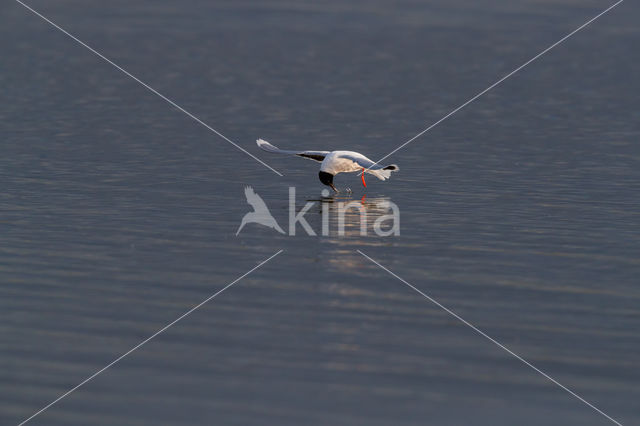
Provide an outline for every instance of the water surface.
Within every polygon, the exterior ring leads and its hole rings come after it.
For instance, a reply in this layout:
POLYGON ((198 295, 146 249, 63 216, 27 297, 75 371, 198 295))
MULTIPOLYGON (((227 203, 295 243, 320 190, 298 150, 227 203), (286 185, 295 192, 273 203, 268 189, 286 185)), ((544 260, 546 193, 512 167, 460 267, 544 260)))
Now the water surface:
MULTIPOLYGON (((338 175, 338 186, 353 188, 352 200, 390 200, 401 208, 401 236, 360 236, 356 214, 349 215, 347 236, 286 236, 255 224, 234 235, 248 207, 242 189, 251 184, 286 229, 289 185, 297 187, 297 207, 321 196, 316 163, 261 153, 253 141, 260 136, 285 149, 353 149, 376 160, 610 5, 599 1, 365 2, 110 2, 91 5, 73 0, 54 3, 37 0, 30 5, 285 174, 279 177, 69 39, 18 4, 6 1, 0 8, 0 81, 3 97, 0 106, 0 213, 0 424, 16 424, 281 248, 285 252, 33 420, 45 425, 248 424, 484 424, 488 425, 609 424, 608 420, 476 333, 357 253, 362 250, 624 424, 639 423, 640 197, 638 7, 628 1, 390 158, 402 168, 386 183, 370 178, 365 191, 355 175, 338 175)), ((313 229, 321 229, 320 202, 306 217, 313 229)))

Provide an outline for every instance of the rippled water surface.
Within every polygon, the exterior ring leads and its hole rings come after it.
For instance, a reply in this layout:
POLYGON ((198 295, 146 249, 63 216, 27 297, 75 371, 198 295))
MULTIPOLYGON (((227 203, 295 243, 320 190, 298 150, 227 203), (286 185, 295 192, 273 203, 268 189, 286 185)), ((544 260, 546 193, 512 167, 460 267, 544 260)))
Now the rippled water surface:
POLYGON ((610 5, 604 1, 373 1, 337 2, 184 1, 92 2, 31 0, 30 5, 285 175, 280 177, 165 102, 15 2, 0 4, 0 180, 0 424, 17 424, 279 250, 281 254, 32 420, 43 425, 273 424, 462 425, 613 424, 608 420, 362 256, 358 249, 503 344, 624 425, 640 423, 640 288, 640 242, 639 7, 627 1, 388 159, 402 168, 387 183, 368 178, 366 191, 356 175, 338 175, 336 183, 353 194, 322 201, 317 163, 262 153, 253 141, 260 136, 285 149, 352 149, 378 159, 610 5), (296 186, 296 208, 314 202, 305 218, 319 234, 326 204, 331 233, 312 237, 298 227, 295 238, 252 223, 234 236, 246 211, 245 186, 253 186, 283 228, 288 229, 289 186, 296 186), (356 209, 346 215, 346 236, 337 235, 336 201, 359 202, 374 218, 382 214, 379 202, 393 202, 401 209, 399 237, 361 236, 356 209))

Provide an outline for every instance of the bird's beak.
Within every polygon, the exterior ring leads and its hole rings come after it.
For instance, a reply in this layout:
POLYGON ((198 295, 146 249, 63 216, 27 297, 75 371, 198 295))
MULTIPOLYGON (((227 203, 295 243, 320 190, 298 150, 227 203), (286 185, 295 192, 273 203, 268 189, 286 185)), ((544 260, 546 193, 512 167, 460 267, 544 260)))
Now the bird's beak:
POLYGON ((337 193, 340 191, 335 187, 333 183, 331 183, 329 184, 332 189, 337 193))

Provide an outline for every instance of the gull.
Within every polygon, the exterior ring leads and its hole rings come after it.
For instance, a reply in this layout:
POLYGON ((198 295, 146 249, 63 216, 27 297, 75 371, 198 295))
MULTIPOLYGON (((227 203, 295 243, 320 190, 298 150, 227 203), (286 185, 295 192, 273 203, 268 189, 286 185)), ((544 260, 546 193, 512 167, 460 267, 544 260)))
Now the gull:
POLYGON ((248 213, 243 217, 240 225, 236 233, 236 237, 247 223, 257 223, 274 229, 283 234, 285 233, 271 214, 263 199, 254 191, 252 187, 248 186, 245 189, 245 194, 248 204, 253 207, 254 211, 248 213))
POLYGON ((306 151, 282 150, 262 139, 257 139, 257 144, 260 148, 268 152, 274 153, 295 155, 316 161, 321 162, 319 174, 319 178, 322 183, 332 188, 335 192, 339 192, 333 183, 333 179, 336 174, 344 172, 360 172, 362 180, 363 186, 366 187, 364 173, 368 173, 373 175, 383 181, 390 178, 391 173, 399 170, 398 166, 394 164, 383 166, 378 165, 362 154, 354 151, 306 151))

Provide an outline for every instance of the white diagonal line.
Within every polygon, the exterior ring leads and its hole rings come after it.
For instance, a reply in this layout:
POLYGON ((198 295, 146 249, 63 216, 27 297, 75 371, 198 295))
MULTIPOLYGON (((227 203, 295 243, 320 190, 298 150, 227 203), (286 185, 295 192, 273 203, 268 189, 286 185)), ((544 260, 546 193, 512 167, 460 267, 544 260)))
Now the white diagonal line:
POLYGON ((126 75, 134 80, 147 89, 206 128, 219 136, 231 144, 280 176, 284 175, 260 159, 243 148, 215 129, 201 120, 199 118, 153 88, 91 47, 55 23, 20 0, 14 0, 18 3, 72 39, 114 67, 126 75))
POLYGON ((133 352, 181 320, 186 317, 199 308, 251 273, 265 264, 284 251, 280 250, 236 279, 183 314, 179 317, 160 329, 156 332, 136 345, 101 369, 97 371, 74 387, 69 390, 42 408, 26 419, 21 422, 18 426, 25 424, 79 388, 133 352))
POLYGON ((588 21, 565 36, 533 57, 473 97, 447 114, 443 117, 413 137, 405 142, 370 166, 372 167, 401 149, 441 123, 468 105, 512 76, 572 36, 623 2, 625 0, 620 0, 615 3, 588 21))
POLYGON ((451 310, 417 288, 361 251, 355 250, 367 259, 396 278, 443 310, 457 319, 467 326, 499 347, 555 384, 614 423, 621 426, 622 424, 565 386, 552 377, 529 362, 475 326, 451 310))

